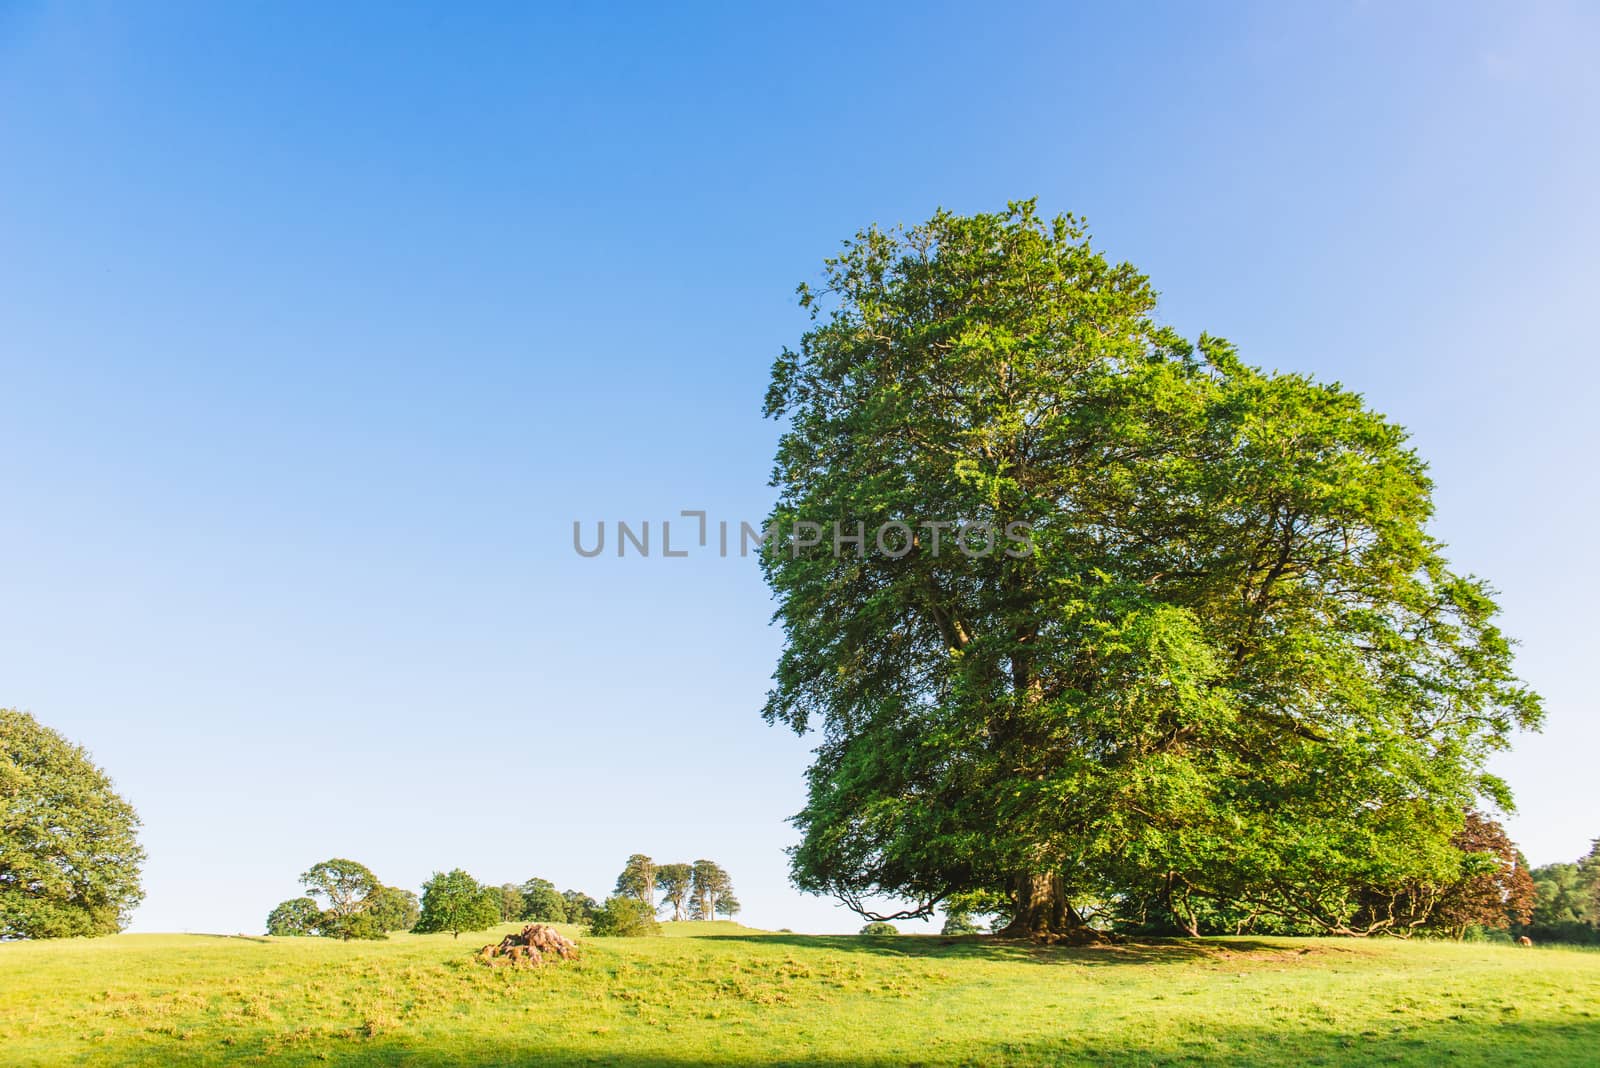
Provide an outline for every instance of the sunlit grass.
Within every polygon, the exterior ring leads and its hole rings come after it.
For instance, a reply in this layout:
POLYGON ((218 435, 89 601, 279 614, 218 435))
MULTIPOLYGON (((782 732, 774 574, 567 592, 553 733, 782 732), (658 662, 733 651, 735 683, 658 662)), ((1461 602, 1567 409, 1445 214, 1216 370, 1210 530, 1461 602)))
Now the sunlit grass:
POLYGON ((533 970, 491 969, 471 960, 472 950, 513 927, 475 935, 402 935, 377 943, 184 935, 130 935, 98 940, 0 945, 0 1062, 7 1064, 303 1064, 484 1065, 512 1063, 649 1065, 821 1063, 850 1065, 1177 1064, 1222 1060, 1260 1064, 1594 1064, 1600 1047, 1600 953, 1476 944, 1337 940, 1228 939, 1084 949, 1042 948, 977 939, 820 937, 763 933, 721 923, 669 925, 667 939, 581 939, 582 960, 533 970))

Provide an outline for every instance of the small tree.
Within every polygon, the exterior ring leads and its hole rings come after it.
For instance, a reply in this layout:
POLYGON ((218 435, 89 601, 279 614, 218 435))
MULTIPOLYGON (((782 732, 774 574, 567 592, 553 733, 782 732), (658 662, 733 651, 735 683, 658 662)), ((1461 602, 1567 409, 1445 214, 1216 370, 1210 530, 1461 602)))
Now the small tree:
POLYGON ((500 921, 500 893, 498 888, 481 886, 471 875, 459 868, 446 873, 436 873, 424 884, 420 918, 413 930, 420 933, 450 932, 456 939, 462 931, 484 930, 500 921))
POLYGON ((519 892, 522 903, 522 918, 533 922, 554 923, 568 922, 569 916, 567 901, 550 881, 535 877, 523 883, 519 892))
POLYGON ((970 914, 960 911, 947 913, 942 929, 941 934, 947 936, 960 936, 976 934, 980 933, 981 929, 972 919, 970 914))
POLYGON ((891 923, 880 921, 875 921, 865 925, 860 931, 861 936, 877 937, 882 936, 897 936, 901 932, 891 923))
POLYGON ((135 837, 140 822, 133 808, 114 791, 110 780, 85 751, 23 712, 0 708, 0 937, 48 938, 105 935, 120 930, 129 912, 143 898, 138 874, 145 856, 135 837))
POLYGON ((368 899, 382 886, 371 871, 360 863, 343 858, 334 858, 315 865, 300 877, 310 896, 325 901, 320 928, 322 934, 347 940, 354 938, 381 938, 384 930, 366 913, 368 899))
POLYGON ((652 908, 635 897, 614 894, 595 912, 590 922, 590 934, 598 936, 634 937, 660 935, 660 928, 652 908))
POLYGON ((683 863, 664 864, 657 868, 655 874, 656 885, 662 894, 662 904, 672 907, 672 920, 681 922, 686 916, 686 904, 693 885, 694 870, 691 865, 683 863))
POLYGON ((270 912, 266 922, 266 934, 273 936, 309 936, 319 934, 323 913, 312 898, 303 896, 282 902, 270 912))

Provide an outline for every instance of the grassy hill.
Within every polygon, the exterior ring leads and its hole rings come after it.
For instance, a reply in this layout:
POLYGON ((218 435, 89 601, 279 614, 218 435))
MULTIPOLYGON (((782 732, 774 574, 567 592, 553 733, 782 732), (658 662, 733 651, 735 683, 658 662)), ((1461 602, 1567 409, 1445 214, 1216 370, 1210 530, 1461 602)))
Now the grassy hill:
POLYGON ((191 935, 128 935, 89 941, 0 944, 0 1060, 9 1065, 367 1064, 488 1066, 515 1063, 660 1066, 823 1063, 840 1065, 1173 1064, 1225 1061, 1284 1065, 1382 1063, 1417 1065, 1594 1064, 1600 1047, 1600 952, 1490 945, 1348 940, 1211 939, 1104 948, 1050 948, 912 936, 876 939, 771 934, 723 923, 669 925, 670 938, 582 941, 582 960, 535 970, 491 970, 469 959, 489 935, 402 935, 377 943, 191 935))

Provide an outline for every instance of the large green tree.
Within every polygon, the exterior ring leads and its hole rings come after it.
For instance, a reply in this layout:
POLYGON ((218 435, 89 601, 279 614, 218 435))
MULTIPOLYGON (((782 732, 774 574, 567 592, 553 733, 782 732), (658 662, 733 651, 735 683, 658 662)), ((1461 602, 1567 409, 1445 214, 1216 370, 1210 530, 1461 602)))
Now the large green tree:
POLYGON ((1425 527, 1432 510, 1426 469, 1401 430, 1342 387, 1249 367, 1219 338, 1190 342, 1155 322, 1155 290, 1133 266, 1108 262, 1074 218, 1042 219, 1027 201, 994 215, 938 215, 916 228, 862 231, 826 264, 823 284, 799 291, 813 327, 775 362, 765 411, 784 422, 763 564, 787 639, 764 714, 797 730, 821 729, 792 870, 801 888, 835 895, 867 917, 925 916, 951 894, 995 900, 1012 934, 1084 933, 1089 903, 1148 895, 1177 916, 1207 900, 1337 931, 1380 931, 1387 921, 1362 912, 1370 896, 1458 872, 1461 854, 1450 841, 1479 799, 1509 805, 1506 787, 1483 770, 1486 756, 1540 716, 1537 699, 1516 680, 1489 588, 1452 571, 1425 527), (879 895, 912 903, 894 911, 873 904, 879 895))
POLYGON ((133 808, 113 790, 111 781, 82 748, 71 743, 24 712, 0 708, 0 937, 42 938, 103 935, 119 931, 142 896, 139 874, 145 855, 136 838, 139 820, 133 808))

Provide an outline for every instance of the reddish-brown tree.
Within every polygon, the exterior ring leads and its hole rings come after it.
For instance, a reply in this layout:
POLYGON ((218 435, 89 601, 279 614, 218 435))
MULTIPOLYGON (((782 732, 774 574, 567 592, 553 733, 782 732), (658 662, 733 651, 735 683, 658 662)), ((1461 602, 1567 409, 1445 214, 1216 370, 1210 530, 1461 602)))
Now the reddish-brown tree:
POLYGON ((1428 925, 1448 932, 1460 939, 1471 926, 1506 930, 1512 923, 1525 924, 1530 921, 1536 894, 1532 878, 1525 861, 1500 824, 1479 812, 1467 812, 1464 826, 1453 839, 1453 844, 1468 855, 1463 865, 1464 877, 1441 891, 1428 925))

